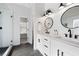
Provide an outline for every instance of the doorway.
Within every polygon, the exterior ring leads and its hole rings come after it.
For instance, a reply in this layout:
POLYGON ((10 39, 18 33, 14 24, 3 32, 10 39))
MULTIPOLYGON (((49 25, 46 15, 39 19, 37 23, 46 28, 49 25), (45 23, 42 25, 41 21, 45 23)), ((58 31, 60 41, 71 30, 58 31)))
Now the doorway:
POLYGON ((20 43, 23 44, 27 43, 27 18, 25 17, 20 17, 20 43))

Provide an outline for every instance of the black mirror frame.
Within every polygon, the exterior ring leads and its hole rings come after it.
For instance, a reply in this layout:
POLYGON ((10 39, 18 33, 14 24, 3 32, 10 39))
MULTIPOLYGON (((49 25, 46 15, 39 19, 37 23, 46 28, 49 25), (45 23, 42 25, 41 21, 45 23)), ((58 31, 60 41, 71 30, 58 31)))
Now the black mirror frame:
POLYGON ((79 28, 79 27, 70 28, 63 25, 62 19, 64 14, 69 10, 72 8, 77 7, 79 7, 79 5, 77 6, 75 6, 70 8, 65 11, 64 12, 61 17, 60 20, 61 24, 66 28, 71 29, 79 28))

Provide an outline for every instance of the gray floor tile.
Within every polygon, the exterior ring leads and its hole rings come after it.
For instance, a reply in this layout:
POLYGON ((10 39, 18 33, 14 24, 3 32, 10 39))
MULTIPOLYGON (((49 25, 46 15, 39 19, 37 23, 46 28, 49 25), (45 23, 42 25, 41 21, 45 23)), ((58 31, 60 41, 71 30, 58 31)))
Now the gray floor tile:
POLYGON ((34 51, 32 45, 27 43, 28 44, 23 44, 19 46, 14 47, 13 50, 12 56, 42 56, 42 55, 39 51, 35 50, 37 51, 34 51))

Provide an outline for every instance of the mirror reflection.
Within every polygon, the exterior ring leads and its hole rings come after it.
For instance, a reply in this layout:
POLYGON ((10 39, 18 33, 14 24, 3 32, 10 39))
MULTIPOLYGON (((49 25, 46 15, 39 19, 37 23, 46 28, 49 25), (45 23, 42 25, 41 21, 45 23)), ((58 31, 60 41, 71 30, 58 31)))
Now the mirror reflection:
POLYGON ((64 27, 72 29, 74 28, 78 28, 79 26, 79 6, 75 6, 75 7, 70 8, 64 12, 62 16, 61 17, 61 23, 64 27))

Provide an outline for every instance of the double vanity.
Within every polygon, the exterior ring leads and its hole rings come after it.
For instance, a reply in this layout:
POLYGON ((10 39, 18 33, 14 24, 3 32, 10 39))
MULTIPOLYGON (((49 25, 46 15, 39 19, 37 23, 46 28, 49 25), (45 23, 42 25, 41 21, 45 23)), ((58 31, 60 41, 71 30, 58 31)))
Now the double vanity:
POLYGON ((36 46, 37 44, 37 49, 40 51, 43 56, 78 56, 79 54, 79 42, 74 41, 72 41, 76 39, 67 38, 61 37, 53 37, 48 35, 44 35, 40 33, 37 35, 37 41, 35 42, 37 42, 36 46))
POLYGON ((72 4, 68 6, 64 6, 64 8, 59 11, 55 13, 50 14, 52 15, 46 16, 45 16, 39 19, 37 23, 36 21, 36 26, 35 33, 36 34, 34 39, 35 41, 35 45, 34 43, 35 48, 33 49, 38 50, 39 50, 43 56, 79 56, 79 4, 72 4), (41 26, 41 28, 37 28, 38 26, 37 24, 40 23, 39 25, 41 26), (42 29, 43 30, 38 30, 38 29, 42 29))

